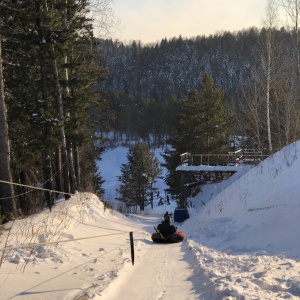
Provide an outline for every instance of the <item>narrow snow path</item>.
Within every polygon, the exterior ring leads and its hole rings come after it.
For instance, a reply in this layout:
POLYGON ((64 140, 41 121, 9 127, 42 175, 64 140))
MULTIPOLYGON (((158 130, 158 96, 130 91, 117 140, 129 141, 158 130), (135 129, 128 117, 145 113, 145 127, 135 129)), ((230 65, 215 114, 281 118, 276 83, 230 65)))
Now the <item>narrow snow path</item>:
POLYGON ((201 299, 194 286, 193 279, 193 268, 185 258, 187 254, 184 252, 185 246, 185 242, 176 244, 155 244, 149 241, 142 250, 143 253, 138 257, 134 266, 128 266, 120 271, 117 278, 107 287, 97 299, 116 300, 114 299, 130 300, 135 299, 152 300, 159 299, 168 300, 166 299, 186 300, 201 299))

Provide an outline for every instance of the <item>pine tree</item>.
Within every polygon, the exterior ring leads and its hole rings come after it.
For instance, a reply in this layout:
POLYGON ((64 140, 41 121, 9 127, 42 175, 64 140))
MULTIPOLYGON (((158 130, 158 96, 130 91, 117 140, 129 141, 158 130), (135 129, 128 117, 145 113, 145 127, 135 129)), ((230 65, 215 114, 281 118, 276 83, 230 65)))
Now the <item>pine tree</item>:
MULTIPOLYGON (((103 70, 100 66, 101 60, 98 49, 94 47, 94 43, 91 22, 87 17, 90 1, 65 1, 61 0, 37 1, 12 1, 6 0, 1 2, 0 19, 4 21, 0 25, 1 32, 5 39, 3 54, 5 65, 5 86, 7 98, 9 133, 11 140, 13 179, 21 183, 30 185, 43 182, 45 187, 49 189, 53 188, 68 193, 70 184, 73 191, 79 187, 80 181, 84 174, 88 177, 82 180, 84 186, 93 186, 95 179, 99 184, 100 180, 88 174, 94 174, 96 170, 93 161, 97 156, 83 156, 88 162, 83 163, 80 157, 80 147, 93 147, 93 137, 92 123, 89 119, 89 111, 96 98, 99 102, 99 95, 95 93, 95 81, 102 77, 103 70), (85 165, 85 170, 81 172, 79 166, 85 165), (63 177, 61 169, 66 169, 63 177), (91 169, 86 171, 86 165, 91 169)), ((34 193, 19 192, 24 195, 21 202, 23 213, 31 213, 32 202, 23 198, 29 198, 34 193)), ((45 196, 47 205, 51 208, 53 203, 46 191, 45 196)), ((39 200, 38 202, 41 207, 46 204, 39 200)))
POLYGON ((128 163, 121 166, 121 175, 118 180, 121 182, 120 187, 118 190, 121 195, 121 200, 130 206, 139 206, 140 210, 144 210, 146 197, 149 194, 153 191, 156 180, 161 173, 161 169, 159 166, 159 162, 154 153, 150 150, 146 144, 138 142, 130 149, 127 155, 128 163))
POLYGON ((183 102, 181 113, 178 120, 177 129, 174 140, 174 148, 180 153, 188 152, 201 154, 222 153, 228 150, 229 145, 230 125, 230 118, 226 102, 224 100, 224 92, 218 87, 214 87, 214 80, 206 73, 201 82, 201 91, 199 92, 194 88, 189 92, 188 99, 183 102))
MULTIPOLYGON (((224 92, 219 88, 214 86, 214 81, 207 73, 203 78, 201 84, 201 90, 199 93, 194 87, 190 92, 187 99, 182 102, 182 109, 177 122, 176 131, 171 140, 174 150, 164 156, 168 170, 166 182, 170 187, 171 193, 177 194, 182 184, 180 176, 176 171, 176 167, 180 164, 180 154, 187 152, 194 154, 212 154, 223 153, 229 149, 230 125, 230 119, 228 110, 224 98, 224 92)), ((188 178, 191 182, 194 178, 188 178)))
POLYGON ((162 155, 164 159, 165 163, 161 165, 167 168, 168 172, 166 176, 165 175, 164 182, 169 186, 169 190, 171 194, 171 195, 176 196, 174 195, 179 195, 181 191, 181 177, 180 173, 176 171, 176 169, 180 164, 180 155, 174 150, 169 150, 163 153, 162 155))

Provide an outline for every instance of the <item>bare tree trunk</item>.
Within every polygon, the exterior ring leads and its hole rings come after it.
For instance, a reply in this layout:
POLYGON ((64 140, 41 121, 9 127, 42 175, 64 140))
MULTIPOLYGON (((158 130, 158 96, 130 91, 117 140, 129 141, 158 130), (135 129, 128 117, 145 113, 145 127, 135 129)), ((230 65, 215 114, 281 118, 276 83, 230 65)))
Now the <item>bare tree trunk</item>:
POLYGON ((75 176, 77 180, 76 183, 78 188, 79 186, 80 188, 81 183, 80 164, 79 150, 78 146, 75 147, 74 156, 75 173, 75 176))
MULTIPOLYGON (((69 172, 71 184, 71 190, 73 194, 77 188, 77 182, 75 169, 74 165, 75 166, 73 157, 73 153, 72 142, 70 142, 67 148, 67 154, 69 166, 69 172)), ((64 69, 65 83, 66 81, 64 92, 65 97, 70 97, 70 90, 68 85, 69 77, 68 69, 66 68, 64 69)), ((67 56, 65 56, 65 64, 67 64, 68 60, 67 56)))
POLYGON ((277 89, 275 89, 276 106, 276 110, 277 128, 277 132, 278 130, 277 137, 277 142, 279 149, 282 149, 283 147, 282 135, 281 130, 281 126, 280 109, 279 98, 277 89))
POLYGON ((57 147, 55 155, 55 176, 56 186, 56 190, 61 191, 63 190, 63 174, 62 170, 61 153, 61 148, 59 147, 57 147))
POLYGON ((66 139, 65 135, 64 124, 64 115, 63 104, 61 87, 59 82, 59 78, 57 65, 55 59, 53 62, 53 68, 54 76, 56 87, 56 99, 58 110, 60 127, 61 149, 61 154, 63 169, 63 174, 64 192, 66 193, 70 193, 69 174, 69 165, 67 153, 66 139))
MULTIPOLYGON (((49 149, 46 148, 43 152, 43 166, 44 184, 46 189, 51 190, 52 190, 52 174, 51 170, 52 170, 51 158, 49 149)), ((42 98, 44 102, 44 109, 46 113, 48 110, 47 90, 46 85, 47 85, 46 70, 46 63, 44 57, 41 57, 41 69, 42 87, 41 85, 42 91, 42 98)), ((53 203, 51 199, 51 195, 49 191, 45 191, 45 198, 47 202, 47 204, 50 210, 51 211, 53 203)), ((47 141, 49 134, 49 129, 47 124, 45 124, 44 127, 44 140, 47 141)))
MULTIPOLYGON (((73 157, 73 153, 72 142, 70 142, 69 144, 68 142, 68 147, 66 148, 68 161, 69 175, 70 182, 71 188, 72 193, 74 193, 77 188, 77 183, 74 162, 73 157)), ((70 97, 69 78, 69 74, 67 66, 66 68, 65 66, 64 71, 65 82, 64 93, 65 97, 69 98, 70 97)), ((63 29, 66 30, 68 26, 69 25, 67 25, 70 20, 68 20, 68 0, 65 0, 64 15, 64 22, 63 29)), ((64 58, 65 62, 65 65, 69 64, 68 63, 68 57, 66 54, 64 58)))
MULTIPOLYGON (((267 124, 267 130, 268 140, 269 150, 269 154, 271 154, 273 153, 272 142, 271 131, 270 112, 270 94, 271 74, 271 37, 272 36, 268 37, 267 48, 267 71, 266 69, 267 75, 266 94, 266 104, 267 124)), ((267 35, 271 35, 270 31, 267 35)))
POLYGON ((261 110, 261 104, 258 85, 256 81, 256 75, 253 75, 254 80, 248 88, 243 88, 241 92, 241 99, 237 99, 237 110, 236 108, 238 118, 242 119, 244 121, 239 123, 241 127, 242 132, 246 132, 246 135, 252 136, 257 145, 258 149, 262 149, 262 136, 261 129, 262 125, 261 110), (241 116, 238 115, 241 114, 241 116))
MULTIPOLYGON (((41 92, 44 108, 43 106, 44 110, 45 116, 49 110, 49 106, 47 92, 47 74, 45 54, 45 49, 42 43, 39 46, 39 53, 41 81, 41 92)), ((52 190, 52 179, 51 174, 52 176, 51 154, 50 149, 46 146, 43 152, 43 169, 44 185, 46 189, 52 190)), ((39 35, 40 41, 44 38, 42 30, 43 26, 42 21, 43 10, 47 11, 48 10, 47 6, 47 2, 39 2, 35 1, 36 9, 36 22, 37 28, 39 35)), ((50 132, 49 126, 46 122, 43 129, 43 134, 44 136, 43 138, 46 145, 49 138, 50 132)), ((52 207, 53 203, 50 192, 45 191, 45 198, 50 211, 52 207)))
MULTIPOLYGON (((0 160, 1 164, 0 173, 0 180, 12 182, 12 178, 10 166, 10 149, 8 133, 7 115, 5 102, 4 91, 3 69, 2 60, 1 35, 0 38, 0 146, 0 160)), ((2 198, 0 204, 4 209, 4 212, 11 213, 16 213, 17 209, 15 201, 13 197, 14 195, 13 187, 11 184, 1 183, 0 181, 0 198, 2 198)))
POLYGON ((275 0, 268 0, 266 11, 266 17, 264 22, 267 29, 266 36, 266 54, 265 63, 262 64, 265 65, 266 79, 266 111, 267 133, 269 149, 269 153, 271 154, 273 153, 272 138, 271 134, 270 107, 270 93, 272 77, 273 59, 272 55, 273 43, 273 30, 276 26, 278 22, 278 14, 276 5, 275 0))
POLYGON ((75 173, 74 166, 73 150, 72 145, 71 143, 69 148, 68 146, 67 152, 69 164, 70 168, 69 167, 70 174, 71 188, 71 192, 74 193, 77 188, 75 173))

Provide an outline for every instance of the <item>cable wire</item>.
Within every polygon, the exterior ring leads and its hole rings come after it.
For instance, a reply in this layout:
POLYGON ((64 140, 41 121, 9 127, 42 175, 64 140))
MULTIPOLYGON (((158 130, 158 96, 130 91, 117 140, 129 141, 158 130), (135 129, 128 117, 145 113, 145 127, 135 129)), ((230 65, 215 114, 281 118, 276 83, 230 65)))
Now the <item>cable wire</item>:
POLYGON ((128 232, 118 232, 120 233, 108 234, 104 235, 94 236, 79 238, 74 239, 57 241, 41 243, 37 243, 25 245, 8 247, 4 248, 0 248, 0 251, 5 252, 3 251, 7 251, 14 250, 24 248, 30 248, 47 245, 63 243, 74 241, 89 239, 105 237, 109 236, 125 234, 128 234, 128 232))
MULTIPOLYGON (((19 186, 26 187, 39 190, 47 191, 52 192, 59 193, 67 195, 71 195, 71 196, 75 194, 60 191, 49 189, 42 188, 40 187, 36 187, 28 185, 21 184, 17 183, 10 182, 8 181, 0 180, 1 183, 7 183, 5 184, 15 185, 19 186)), ((3 200, 7 198, 5 198, 1 198, 0 200, 3 200)))

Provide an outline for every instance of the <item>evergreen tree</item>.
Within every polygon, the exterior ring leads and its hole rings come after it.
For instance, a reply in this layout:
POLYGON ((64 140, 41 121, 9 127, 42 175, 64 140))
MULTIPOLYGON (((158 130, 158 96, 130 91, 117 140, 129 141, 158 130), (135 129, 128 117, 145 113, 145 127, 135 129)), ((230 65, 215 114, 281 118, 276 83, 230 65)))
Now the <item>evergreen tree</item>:
MULTIPOLYGON (((76 189, 88 186, 94 186, 94 181, 102 182, 95 177, 88 175, 96 173, 96 168, 93 162, 97 157, 93 151, 94 156, 80 156, 86 148, 93 147, 93 130, 91 121, 88 114, 94 102, 100 102, 98 93, 95 93, 95 82, 102 78, 103 70, 100 66, 101 56, 95 46, 91 21, 87 16, 89 12, 90 1, 65 1, 61 0, 37 1, 12 1, 6 0, 1 2, 0 19, 0 31, 5 40, 3 47, 3 56, 5 64, 5 92, 7 96, 8 126, 11 143, 11 161, 13 172, 13 181, 28 185, 44 182, 44 188, 60 190, 67 193, 76 189), (80 172, 80 166, 84 166, 84 170, 80 172)), ((20 203, 24 213, 31 213, 35 210, 34 203, 38 203, 40 209, 46 203, 51 209, 53 201, 47 191, 43 198, 47 201, 41 201, 39 196, 36 202, 29 198, 38 193, 26 193, 26 190, 16 192, 23 195, 20 203)))
MULTIPOLYGON (((191 90, 187 99, 182 104, 182 109, 177 122, 176 132, 170 140, 175 150, 164 156, 168 170, 166 181, 169 185, 172 192, 177 193, 181 188, 182 183, 180 176, 176 171, 176 167, 180 164, 180 154, 187 152, 194 154, 214 154, 227 152, 229 148, 230 128, 230 119, 228 110, 224 98, 224 92, 219 88, 214 86, 213 79, 206 73, 201 82, 201 90, 199 93, 195 88, 191 90)), ((193 177, 189 181, 193 181, 193 177)))
POLYGON ((168 171, 167 175, 165 176, 164 181, 169 187, 170 194, 174 196, 180 194, 181 190, 181 177, 180 173, 176 171, 176 169, 180 164, 180 156, 177 151, 172 150, 168 150, 163 154, 162 155, 165 161, 163 165, 168 171))
POLYGON ((218 87, 214 87, 214 80, 207 74, 205 74, 201 83, 201 90, 199 93, 195 88, 190 91, 187 101, 186 99, 182 105, 182 110, 178 120, 176 133, 173 142, 174 147, 178 153, 190 152, 193 153, 201 154, 224 153, 224 151, 228 151, 230 132, 230 118, 226 102, 224 100, 224 92, 218 87))
POLYGON ((161 169, 159 166, 159 161, 155 156, 154 152, 150 151, 147 145, 141 142, 138 142, 130 149, 127 155, 128 163, 121 166, 121 171, 122 175, 119 177, 120 185, 119 191, 121 195, 121 200, 130 206, 139 206, 140 210, 144 210, 146 197, 149 194, 153 191, 156 180, 161 173, 161 169))

